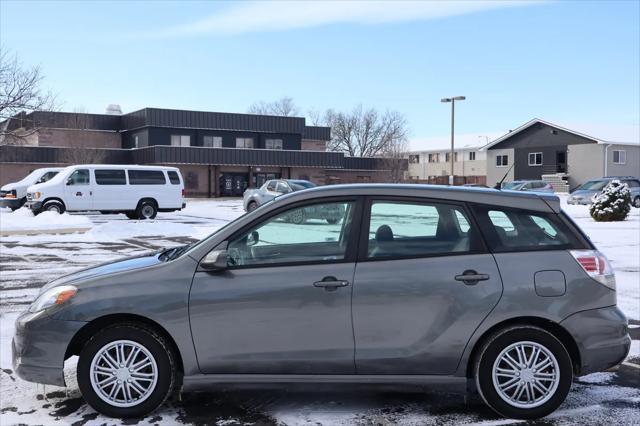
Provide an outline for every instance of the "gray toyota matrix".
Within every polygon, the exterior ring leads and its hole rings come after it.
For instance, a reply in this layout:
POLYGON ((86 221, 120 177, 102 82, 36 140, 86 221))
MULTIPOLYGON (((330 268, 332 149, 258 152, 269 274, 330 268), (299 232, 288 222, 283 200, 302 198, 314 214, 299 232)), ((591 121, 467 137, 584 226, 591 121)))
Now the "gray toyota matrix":
POLYGON ((339 185, 299 191, 281 197, 232 222, 196 244, 105 264, 68 275, 46 284, 28 310, 17 319, 12 359, 17 374, 27 381, 64 386, 63 360, 78 354, 77 380, 84 399, 99 412, 115 417, 139 417, 159 407, 173 391, 202 390, 214 385, 270 385, 306 382, 433 385, 450 385, 477 392, 494 411, 509 418, 532 419, 548 415, 565 400, 574 377, 608 369, 624 360, 630 346, 626 318, 616 306, 615 277, 608 261, 561 210, 557 196, 531 193, 512 193, 488 189, 403 185, 339 185), (343 213, 335 223, 312 218, 297 224, 287 219, 299 210, 325 208, 343 213))

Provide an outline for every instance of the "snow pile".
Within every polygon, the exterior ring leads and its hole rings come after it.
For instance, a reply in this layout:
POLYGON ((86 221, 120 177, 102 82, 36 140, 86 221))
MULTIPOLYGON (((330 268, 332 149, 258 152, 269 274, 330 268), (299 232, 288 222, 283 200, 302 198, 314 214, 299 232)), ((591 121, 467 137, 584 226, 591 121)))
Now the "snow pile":
POLYGON ((594 220, 599 221, 621 221, 625 220, 629 213, 631 208, 631 196, 627 183, 623 184, 618 180, 613 180, 603 189, 601 193, 595 196, 589 209, 590 213, 594 220))
POLYGON ((44 212, 36 216, 28 209, 24 207, 13 212, 8 212, 2 211, 0 214, 0 231, 42 230, 51 229, 80 228, 90 228, 93 226, 91 221, 87 217, 78 215, 60 214, 53 212, 44 212))
POLYGON ((198 233, 198 230, 193 226, 187 224, 172 222, 145 220, 137 221, 112 221, 102 224, 94 226, 92 230, 86 234, 91 240, 100 241, 118 240, 130 238, 154 236, 190 236, 198 233))

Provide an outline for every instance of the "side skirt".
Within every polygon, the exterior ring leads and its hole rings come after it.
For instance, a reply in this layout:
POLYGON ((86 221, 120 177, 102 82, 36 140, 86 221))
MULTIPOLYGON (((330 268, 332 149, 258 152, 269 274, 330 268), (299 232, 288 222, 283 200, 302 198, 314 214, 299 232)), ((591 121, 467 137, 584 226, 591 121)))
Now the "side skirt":
POLYGON ((467 393, 467 378, 463 377, 428 375, 282 375, 260 374, 200 374, 184 377, 182 390, 185 392, 210 390, 214 388, 245 388, 280 387, 287 385, 326 384, 361 385, 369 385, 373 386, 382 385, 432 387, 437 391, 457 393, 467 393))

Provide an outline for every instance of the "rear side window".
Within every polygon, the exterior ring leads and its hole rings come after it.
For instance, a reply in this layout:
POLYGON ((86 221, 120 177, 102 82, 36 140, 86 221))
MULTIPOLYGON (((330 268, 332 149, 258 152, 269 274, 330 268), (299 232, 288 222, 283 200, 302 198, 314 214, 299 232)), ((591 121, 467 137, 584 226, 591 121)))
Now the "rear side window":
POLYGON ((170 183, 176 185, 180 184, 180 179, 177 172, 173 171, 168 171, 168 175, 170 183))
POLYGON ((484 206, 474 206, 474 211, 490 249, 495 252, 505 252, 539 250, 580 249, 587 248, 582 240, 558 215, 551 213, 534 212, 514 209, 507 209, 484 206))
POLYGON ((94 172, 95 174, 96 184, 101 185, 125 185, 126 183, 125 170, 95 170, 94 172))
POLYGON ((130 185, 162 185, 166 184, 165 176, 163 172, 159 170, 129 170, 128 172, 130 185))
POLYGON ((396 201, 374 201, 371 206, 367 254, 368 258, 381 258, 420 257, 453 253, 467 253, 477 251, 481 248, 475 230, 470 224, 465 212, 461 206, 436 203, 419 203, 396 201))

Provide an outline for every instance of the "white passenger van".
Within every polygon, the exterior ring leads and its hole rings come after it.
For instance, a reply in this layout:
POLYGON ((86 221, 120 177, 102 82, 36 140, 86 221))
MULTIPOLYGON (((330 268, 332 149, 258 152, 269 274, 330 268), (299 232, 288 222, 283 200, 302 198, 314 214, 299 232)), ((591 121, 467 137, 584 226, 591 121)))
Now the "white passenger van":
POLYGON ((184 198, 184 184, 179 169, 172 167, 140 166, 134 165, 74 165, 64 169, 47 182, 30 186, 27 191, 27 206, 36 214, 45 211, 52 211, 60 213, 67 211, 99 211, 103 213, 124 213, 131 219, 154 219, 158 212, 166 212, 180 210, 185 207, 184 198))
POLYGON ((44 168, 36 169, 19 181, 6 184, 0 188, 0 207, 7 207, 14 211, 25 205, 27 189, 33 184, 46 182, 55 176, 60 171, 64 169, 60 167, 52 167, 48 168, 44 168))

